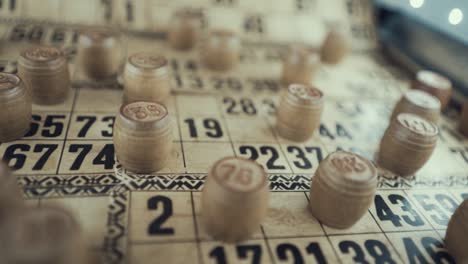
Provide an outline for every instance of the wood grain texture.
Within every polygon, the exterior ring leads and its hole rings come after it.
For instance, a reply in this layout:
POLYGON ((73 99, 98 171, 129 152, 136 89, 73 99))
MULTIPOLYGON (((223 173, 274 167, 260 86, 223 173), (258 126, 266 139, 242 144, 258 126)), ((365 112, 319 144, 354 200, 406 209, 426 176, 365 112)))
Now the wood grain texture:
POLYGON ((351 47, 350 46, 350 41, 344 33, 337 29, 333 29, 328 32, 326 37, 321 47, 321 62, 328 64, 337 64, 342 61, 345 57, 350 51, 351 47))
POLYGON ((311 137, 316 128, 320 125, 320 121, 323 110, 324 101, 322 92, 318 89, 311 86, 296 84, 290 85, 286 94, 281 99, 277 110, 276 127, 280 136, 293 141, 304 141, 311 137))
POLYGON ((96 80, 114 77, 117 73, 122 54, 122 49, 119 37, 117 33, 110 29, 86 29, 81 31, 78 39, 77 60, 78 67, 88 78, 96 80))
POLYGON ((0 143, 3 143, 19 139, 25 135, 29 129, 31 120, 32 104, 30 95, 21 79, 14 74, 0 73, 0 105, 2 109, 0 112, 0 143))
POLYGON ((154 53, 140 52, 131 55, 128 59, 125 66, 123 75, 124 89, 124 100, 126 103, 138 101, 144 101, 165 102, 170 95, 171 90, 170 79, 170 72, 167 59, 163 56, 154 53))
POLYGON ((263 168, 257 163, 253 161, 241 158, 227 157, 216 162, 211 169, 208 175, 202 194, 202 218, 204 226, 208 233, 216 239, 228 242, 236 242, 248 239, 253 232, 259 228, 261 223, 265 217, 268 209, 269 190, 267 177, 263 168))
POLYGON ((415 173, 428 161, 432 154, 436 145, 439 131, 437 125, 416 115, 407 113, 401 113, 391 123, 385 132, 380 144, 380 148, 377 163, 382 167, 400 176, 409 176, 415 173))
POLYGON ((466 246, 468 242, 468 200, 464 200, 458 207, 453 214, 450 219, 447 229, 445 237, 445 246, 449 252, 455 259, 459 263, 468 263, 468 251, 466 250, 466 246))
POLYGON ((320 164, 313 178, 310 191, 310 197, 309 208, 314 216, 327 226, 342 229, 351 227, 366 213, 373 201, 377 186, 377 170, 371 162, 364 158, 351 152, 338 151, 329 155, 320 164))
POLYGON ((294 45, 289 48, 283 60, 282 73, 282 82, 288 85, 294 83, 309 85, 311 81, 315 75, 320 66, 320 55, 315 49, 302 46, 298 45, 294 45))
POLYGON ((1 237, 0 243, 2 243, 0 248, 2 259, 9 263, 34 264, 38 263, 59 264, 79 264, 88 263, 85 243, 82 236, 81 228, 73 215, 69 211, 64 208, 56 206, 43 206, 39 208, 28 207, 12 216, 0 227, 1 237))
POLYGON ((65 101, 71 89, 70 84, 70 77, 67 60, 63 51, 57 48, 48 46, 38 46, 22 51, 18 61, 18 75, 26 85, 32 97, 34 104, 48 105, 59 104, 65 101))
POLYGON ((157 171, 163 168, 168 157, 172 149, 172 135, 171 118, 165 106, 159 103, 138 101, 133 103, 127 104, 121 107, 114 126, 114 134, 113 139, 117 158, 124 168, 137 173, 149 173, 157 171))
POLYGON ((452 94, 452 90, 453 90, 451 81, 447 78, 438 73, 426 70, 421 70, 417 72, 415 79, 411 83, 412 88, 424 91, 436 97, 440 100, 441 104, 441 109, 444 110, 447 106, 450 100, 452 94))
POLYGON ((441 105, 440 100, 436 97, 424 91, 418 90, 407 90, 403 95, 400 100, 395 106, 390 119, 393 119, 401 113, 412 113, 432 122, 436 123, 440 120, 441 105))
POLYGON ((201 59, 204 65, 212 70, 225 71, 229 70, 237 66, 239 62, 241 43, 239 36, 234 32, 226 30, 212 30, 203 42, 202 46, 201 55, 201 59))

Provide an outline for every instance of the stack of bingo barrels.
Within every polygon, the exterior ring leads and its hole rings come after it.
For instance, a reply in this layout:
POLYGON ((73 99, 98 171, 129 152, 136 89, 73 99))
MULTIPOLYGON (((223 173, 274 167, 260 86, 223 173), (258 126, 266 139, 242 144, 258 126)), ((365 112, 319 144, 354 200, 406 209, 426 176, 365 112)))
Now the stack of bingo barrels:
POLYGON ((394 118, 385 132, 380 144, 380 149, 377 162, 382 167, 401 176, 408 176, 412 175, 418 170, 427 162, 435 148, 437 141, 439 131, 437 125, 416 115, 408 113, 401 113, 394 118))
POLYGON ((377 186, 377 171, 373 164, 365 158, 353 153, 342 151, 337 151, 327 156, 320 164, 312 180, 310 192, 310 198, 309 207, 313 215, 323 223, 330 227, 342 229, 351 227, 366 213, 373 201, 377 186))

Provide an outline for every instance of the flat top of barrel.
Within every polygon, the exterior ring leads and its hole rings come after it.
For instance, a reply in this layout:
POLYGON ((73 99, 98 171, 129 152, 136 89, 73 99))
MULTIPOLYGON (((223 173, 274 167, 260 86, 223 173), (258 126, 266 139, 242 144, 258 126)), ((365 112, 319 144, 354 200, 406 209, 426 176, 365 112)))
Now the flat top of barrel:
POLYGON ((20 82, 20 78, 17 76, 13 74, 5 73, 0 73, 0 91, 14 88, 18 86, 20 82))
POLYGON ((356 154, 351 152, 341 151, 337 151, 330 154, 327 159, 331 166, 338 172, 346 178, 356 182, 367 182, 373 179, 376 179, 377 171, 374 165, 368 160, 356 154))
POLYGON ((63 51, 58 48, 54 47, 51 47, 41 46, 39 47, 34 47, 26 50, 21 53, 21 56, 29 60, 37 62, 49 62, 57 59, 64 56, 64 55, 63 51))
POLYGON ((123 105, 120 110, 120 111, 123 116, 128 119, 135 122, 140 122, 145 123, 156 122, 162 119, 168 115, 168 111, 164 105, 154 102, 139 101, 123 105))
POLYGON ((168 63, 167 59, 165 57, 158 54, 145 52, 140 52, 135 54, 134 54, 129 57, 129 62, 136 67, 140 68, 149 69, 155 69, 160 68, 167 65, 168 63))
POLYGON ((177 10, 176 10, 173 15, 176 17, 182 18, 193 19, 199 19, 204 16, 203 10, 199 9, 187 8, 182 8, 177 10))
POLYGON ((312 101, 312 102, 321 100, 323 96, 323 92, 318 89, 314 87, 308 85, 298 84, 291 84, 288 88, 288 92, 297 98, 301 100, 312 101))
POLYGON ((97 42, 97 43, 110 39, 114 38, 116 35, 111 29, 85 29, 81 31, 80 32, 80 36, 84 37, 92 41, 93 42, 97 42))
POLYGON ((293 63, 297 63, 302 62, 312 64, 319 63, 320 61, 319 51, 317 48, 304 45, 300 44, 294 44, 290 46, 289 47, 287 53, 286 59, 292 62, 293 63))
POLYGON ((417 81, 418 81, 426 85, 434 88, 443 89, 450 89, 452 85, 450 80, 447 78, 435 72, 430 71, 426 70, 422 70, 417 72, 416 77, 417 81))
POLYGON ((417 134, 424 136, 435 136, 437 135, 439 131, 437 125, 423 118, 413 114, 407 113, 400 113, 397 117, 397 122, 403 126, 404 127, 417 134))
POLYGON ((263 167, 256 162, 245 158, 235 157, 226 157, 216 162, 213 166, 210 175, 222 186, 234 192, 254 192, 260 189, 267 184, 267 176, 263 167))
POLYGON ((212 30, 210 33, 211 36, 217 38, 236 38, 237 36, 236 32, 230 30, 222 29, 214 29, 216 30, 212 30))
POLYGON ((405 98, 414 104, 422 108, 436 109, 440 109, 441 105, 441 104, 440 100, 436 97, 426 92, 419 90, 408 90, 405 94, 405 98))

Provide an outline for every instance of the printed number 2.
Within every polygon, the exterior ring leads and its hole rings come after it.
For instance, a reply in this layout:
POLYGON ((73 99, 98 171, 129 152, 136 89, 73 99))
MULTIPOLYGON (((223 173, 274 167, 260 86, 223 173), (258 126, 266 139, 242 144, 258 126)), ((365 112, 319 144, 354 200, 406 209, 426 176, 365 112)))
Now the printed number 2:
POLYGON ((162 204, 162 213, 154 219, 148 228, 148 233, 151 235, 173 235, 175 232, 173 228, 169 227, 161 227, 164 223, 173 213, 172 201, 168 197, 162 196, 153 196, 148 200, 147 205, 148 210, 157 210, 159 205, 162 204))

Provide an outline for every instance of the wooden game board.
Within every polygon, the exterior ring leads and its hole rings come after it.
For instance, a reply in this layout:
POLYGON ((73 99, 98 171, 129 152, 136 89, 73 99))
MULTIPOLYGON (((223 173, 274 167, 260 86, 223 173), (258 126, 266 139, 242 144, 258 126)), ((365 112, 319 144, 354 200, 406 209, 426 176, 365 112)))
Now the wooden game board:
MULTIPOLYGON (((134 30, 149 30, 138 18, 128 22, 92 13, 86 22, 99 24, 118 23, 131 30, 125 37, 127 54, 143 50, 157 50, 169 58, 173 72, 173 95, 168 105, 173 121, 175 146, 167 167, 156 175, 133 175, 114 162, 114 149, 112 143, 112 128, 115 114, 121 102, 122 91, 118 83, 92 83, 81 79, 73 66, 78 25, 55 22, 62 19, 70 23, 84 22, 65 15, 49 18, 52 22, 17 21, 24 16, 28 1, 3 1, 0 28, 0 70, 16 72, 16 58, 20 50, 37 42, 63 46, 69 54, 74 81, 74 91, 65 103, 52 107, 33 106, 33 123, 27 136, 20 140, 0 145, 0 153, 14 169, 29 205, 36 206, 52 203, 62 204, 75 212, 90 243, 90 251, 109 263, 372 263, 449 263, 453 261, 442 245, 449 218, 459 203, 468 196, 468 143, 456 130, 457 112, 452 109, 447 112, 440 124, 440 138, 433 156, 426 166, 413 177, 403 178, 379 169, 379 187, 374 203, 366 215, 351 229, 339 230, 322 225, 307 210, 310 181, 320 161, 328 154, 338 149, 351 150, 373 160, 393 106, 408 86, 408 75, 382 58, 373 48, 375 40, 357 29, 352 31, 357 50, 339 66, 322 66, 314 84, 324 92, 326 100, 322 123, 314 137, 301 145, 279 138, 275 130, 275 107, 283 87, 279 81, 281 66, 280 56, 287 44, 275 35, 274 26, 254 34, 245 29, 241 66, 225 74, 209 71, 200 66, 197 51, 177 52, 168 48, 161 33, 135 33, 134 30), (208 169, 219 158, 233 155, 255 159, 268 171, 272 194, 268 216, 251 239, 240 244, 224 244, 211 239, 200 224, 200 194, 208 169), (5 10, 13 2, 24 9, 5 10)), ((347 4, 352 29, 366 21, 366 13, 355 7, 364 1, 349 0, 347 4)), ((110 4, 110 10, 119 10, 126 1, 92 1, 110 4)), ((236 8, 241 7, 240 1, 199 1, 212 5, 231 3, 236 8)), ((322 24, 316 23, 318 35, 314 37, 317 44, 324 33, 322 24)), ((292 4, 304 3, 319 4, 328 1, 288 1, 292 4)), ((304 11, 291 9, 284 17, 291 17, 304 11)), ((169 10, 168 1, 159 1, 169 10)), ((142 2, 132 2, 141 9, 142 2)), ((319 13, 312 6, 309 12, 319 13)), ((62 1, 49 1, 58 5, 62 1)), ((278 31, 288 32, 288 27, 278 31)))

